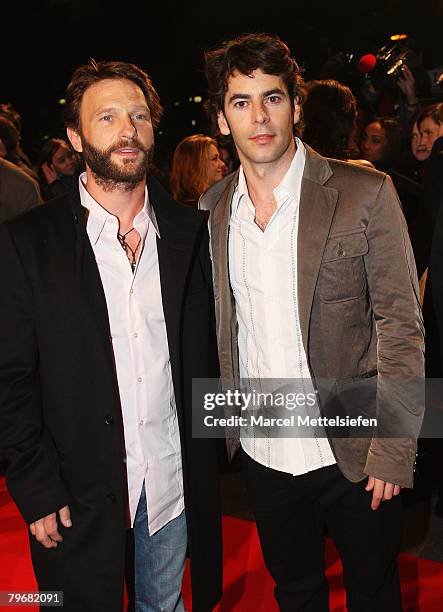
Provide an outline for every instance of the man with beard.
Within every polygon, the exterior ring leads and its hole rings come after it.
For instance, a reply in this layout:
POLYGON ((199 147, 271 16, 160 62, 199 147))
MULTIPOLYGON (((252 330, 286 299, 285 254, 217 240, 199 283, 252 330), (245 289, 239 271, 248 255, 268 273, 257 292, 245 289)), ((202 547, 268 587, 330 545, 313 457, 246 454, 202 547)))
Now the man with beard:
POLYGON ((83 154, 86 168, 73 191, 1 227, 0 280, 7 290, 0 304, 0 452, 11 460, 7 475, 9 489, 29 527, 32 559, 40 591, 63 591, 65 611, 122 611, 125 561, 133 561, 136 611, 183 610, 181 587, 187 545, 190 551, 194 610, 211 610, 221 595, 221 554, 215 448, 211 440, 192 440, 190 420, 191 379, 216 375, 211 272, 208 250, 207 214, 177 205, 153 178, 147 178, 153 151, 153 131, 162 115, 159 99, 148 76, 136 66, 121 62, 92 62, 77 69, 66 92, 66 121, 68 136, 75 150, 83 154))

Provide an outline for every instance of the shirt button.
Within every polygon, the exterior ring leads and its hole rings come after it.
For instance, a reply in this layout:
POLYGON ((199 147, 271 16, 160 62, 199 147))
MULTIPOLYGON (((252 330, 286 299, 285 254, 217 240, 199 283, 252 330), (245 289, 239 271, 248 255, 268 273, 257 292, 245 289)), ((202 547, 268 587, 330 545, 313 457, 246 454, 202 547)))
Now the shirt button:
POLYGON ((110 425, 114 424, 114 418, 110 415, 106 415, 104 419, 105 423, 105 424, 110 425))
POLYGON ((137 380, 138 382, 142 382, 142 377, 138 377, 137 380))
POLYGON ((134 293, 134 289, 132 287, 130 290, 130 294, 133 294, 134 293))
POLYGON ((133 336, 133 338, 136 338, 134 339, 138 338, 138 333, 134 333, 133 336))
POLYGON ((144 422, 142 419, 139 423, 139 426, 142 427, 144 423, 144 422))

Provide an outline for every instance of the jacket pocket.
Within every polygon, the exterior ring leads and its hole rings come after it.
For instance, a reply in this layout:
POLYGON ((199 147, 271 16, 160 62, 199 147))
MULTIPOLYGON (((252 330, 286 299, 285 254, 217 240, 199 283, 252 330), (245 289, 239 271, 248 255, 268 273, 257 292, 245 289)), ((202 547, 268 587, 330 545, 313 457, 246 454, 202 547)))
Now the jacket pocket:
POLYGON ((331 303, 356 299, 362 296, 366 290, 366 275, 363 256, 369 251, 367 239, 364 231, 357 231, 349 234, 332 236, 327 241, 319 274, 318 287, 320 299, 324 302, 331 303))

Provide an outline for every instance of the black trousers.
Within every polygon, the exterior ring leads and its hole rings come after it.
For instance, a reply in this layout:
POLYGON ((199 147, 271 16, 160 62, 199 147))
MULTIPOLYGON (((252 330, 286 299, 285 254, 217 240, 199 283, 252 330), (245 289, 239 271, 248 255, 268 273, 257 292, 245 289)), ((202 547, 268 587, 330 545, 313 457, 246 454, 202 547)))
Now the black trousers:
POLYGON ((342 560, 347 607, 350 612, 397 612, 402 610, 400 588, 396 559, 400 547, 402 527, 402 504, 399 496, 382 503, 376 512, 370 508, 372 494, 365 491, 366 481, 352 484, 341 473, 337 465, 328 466, 299 476, 295 476, 265 467, 243 453, 242 461, 252 508, 255 518, 265 563, 276 584, 274 593, 281 612, 323 612, 329 610, 329 591, 324 569, 324 533, 326 528, 336 544, 342 560))

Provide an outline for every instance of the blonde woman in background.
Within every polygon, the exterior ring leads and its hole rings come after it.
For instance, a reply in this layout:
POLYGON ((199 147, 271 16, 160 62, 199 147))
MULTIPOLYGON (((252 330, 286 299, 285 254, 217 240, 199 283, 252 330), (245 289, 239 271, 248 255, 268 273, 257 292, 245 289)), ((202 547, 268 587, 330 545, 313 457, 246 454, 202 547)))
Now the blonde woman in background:
POLYGON ((173 199, 186 205, 197 207, 199 197, 211 186, 222 179, 227 174, 227 168, 221 157, 215 140, 202 134, 195 134, 184 139, 177 145, 173 156, 171 176, 171 187, 173 199))

